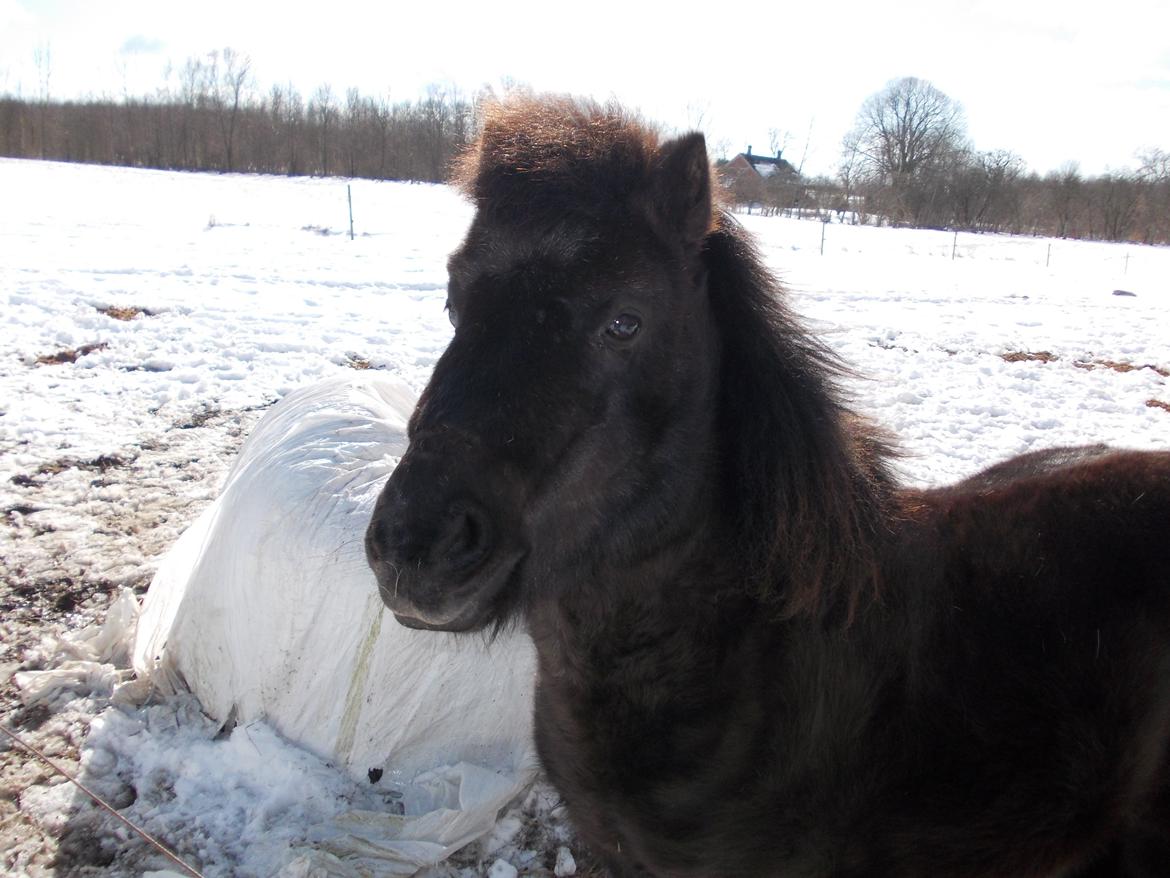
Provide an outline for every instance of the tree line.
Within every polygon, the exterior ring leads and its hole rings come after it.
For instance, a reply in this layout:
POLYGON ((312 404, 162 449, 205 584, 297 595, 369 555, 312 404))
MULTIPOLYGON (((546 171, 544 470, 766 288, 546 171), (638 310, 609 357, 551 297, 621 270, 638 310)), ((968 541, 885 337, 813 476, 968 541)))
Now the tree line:
POLYGON ((249 57, 230 48, 187 61, 180 69, 169 71, 166 83, 155 95, 63 101, 53 100, 44 85, 36 99, 0 96, 0 155, 162 169, 358 177, 441 182, 451 160, 473 135, 475 104, 452 90, 433 87, 416 100, 400 101, 364 95, 354 88, 340 95, 324 84, 307 97, 291 85, 276 85, 265 91, 257 90, 249 57))
MULTIPOLYGON (((32 98, 0 96, 0 155, 166 169, 355 177, 441 182, 451 161, 475 134, 478 101, 436 86, 409 102, 365 95, 353 88, 340 95, 324 84, 307 96, 289 84, 258 90, 249 56, 229 48, 191 59, 169 73, 155 95, 63 101, 51 98, 49 57, 38 57, 40 93, 32 98)), ((969 142, 961 106, 925 80, 906 78, 893 81, 866 100, 842 145, 842 159, 837 176, 807 179, 791 169, 761 179, 748 174, 725 179, 732 199, 739 204, 857 222, 1164 244, 1170 243, 1170 153, 1154 148, 1141 155, 1139 170, 1084 177, 1074 163, 1042 176, 1028 171, 1022 159, 1007 150, 979 151, 969 142)))
POLYGON ((866 100, 842 145, 842 159, 837 177, 806 180, 790 173, 756 179, 746 175, 730 180, 733 200, 771 210, 794 211, 858 222, 1159 244, 1170 244, 1170 153, 1154 147, 1139 156, 1139 169, 1084 177, 1074 163, 1044 175, 1029 172, 1021 158, 1006 150, 979 151, 969 142, 961 106, 925 80, 906 78, 894 81, 866 100))

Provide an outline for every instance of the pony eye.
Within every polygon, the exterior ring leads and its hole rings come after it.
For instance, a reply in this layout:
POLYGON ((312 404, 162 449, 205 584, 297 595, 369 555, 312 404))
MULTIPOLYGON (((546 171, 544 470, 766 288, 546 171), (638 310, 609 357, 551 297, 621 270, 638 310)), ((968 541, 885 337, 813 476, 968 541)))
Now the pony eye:
POLYGON ((458 315, 456 310, 448 301, 445 305, 445 309, 448 313, 449 320, 453 328, 458 328, 458 315))
POLYGON ((622 341, 626 341, 633 338, 640 329, 641 321, 637 316, 627 313, 623 313, 614 318, 606 328, 606 333, 613 338, 622 341))

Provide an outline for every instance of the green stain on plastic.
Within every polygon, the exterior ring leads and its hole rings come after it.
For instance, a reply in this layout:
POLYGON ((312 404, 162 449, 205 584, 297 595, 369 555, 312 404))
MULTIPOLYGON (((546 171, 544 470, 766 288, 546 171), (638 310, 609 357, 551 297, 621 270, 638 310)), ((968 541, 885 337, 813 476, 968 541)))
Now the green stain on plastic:
POLYGON ((367 615, 372 617, 372 623, 358 651, 354 665, 346 698, 335 751, 342 760, 348 761, 353 747, 357 724, 362 705, 362 697, 369 674, 370 657, 375 643, 380 635, 384 610, 381 599, 375 593, 368 604, 367 615))

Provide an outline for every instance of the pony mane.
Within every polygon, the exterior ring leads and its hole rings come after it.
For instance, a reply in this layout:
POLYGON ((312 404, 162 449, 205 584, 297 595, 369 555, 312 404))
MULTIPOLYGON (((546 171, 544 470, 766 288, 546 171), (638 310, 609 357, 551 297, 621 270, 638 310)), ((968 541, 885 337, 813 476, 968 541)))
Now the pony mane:
POLYGON ((783 302, 781 286, 766 269, 749 238, 734 219, 725 214, 705 245, 712 310, 724 342, 719 432, 727 471, 726 502, 740 517, 733 525, 738 552, 747 564, 750 591, 788 616, 825 611, 842 612, 850 619, 866 599, 878 596, 878 557, 895 483, 887 467, 893 452, 884 434, 843 405, 836 381, 847 372, 835 355, 808 333, 783 302))
POLYGON ((627 207, 631 193, 639 190, 649 178, 660 142, 659 131, 613 103, 604 105, 562 96, 527 96, 489 103, 483 111, 481 135, 453 165, 452 182, 482 211, 489 211, 494 221, 502 217, 530 224, 548 223, 569 211, 601 222, 627 207))

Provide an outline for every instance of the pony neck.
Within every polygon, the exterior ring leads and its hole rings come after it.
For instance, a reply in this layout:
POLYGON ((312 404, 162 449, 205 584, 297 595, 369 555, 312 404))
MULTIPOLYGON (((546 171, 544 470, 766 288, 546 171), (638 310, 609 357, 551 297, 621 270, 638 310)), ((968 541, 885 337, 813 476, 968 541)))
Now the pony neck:
POLYGON ((691 665, 699 658, 710 659, 712 652, 701 645, 739 629, 720 622, 730 611, 742 616, 745 625, 753 614, 746 605, 756 603, 741 590, 731 589, 725 562, 712 556, 708 537, 697 522, 695 529, 665 549, 634 564, 594 569, 534 603, 527 614, 528 628, 538 651, 543 678, 586 687, 620 677, 628 683, 651 683, 665 674, 681 675, 696 671, 691 665))

